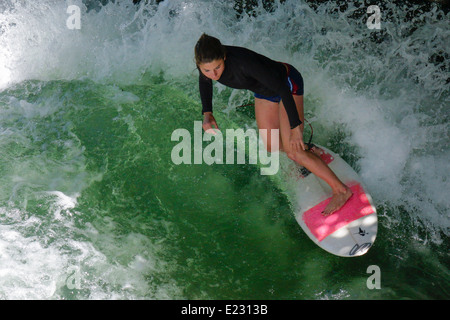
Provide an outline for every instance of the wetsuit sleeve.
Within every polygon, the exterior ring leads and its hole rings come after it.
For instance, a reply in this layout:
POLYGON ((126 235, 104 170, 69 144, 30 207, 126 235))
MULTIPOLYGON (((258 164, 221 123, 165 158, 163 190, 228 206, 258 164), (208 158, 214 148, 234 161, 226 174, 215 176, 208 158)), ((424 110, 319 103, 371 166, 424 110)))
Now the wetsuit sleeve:
POLYGON ((200 73, 199 76, 199 88, 202 105, 202 114, 206 112, 212 112, 212 101, 213 93, 212 80, 207 78, 200 73))
POLYGON ((265 67, 260 65, 256 65, 252 66, 253 72, 252 71, 253 76, 258 81, 268 88, 272 88, 281 98, 289 119, 291 129, 295 128, 302 123, 299 116, 294 99, 290 90, 285 80, 280 83, 279 79, 278 82, 271 73, 267 71, 265 67))
POLYGON ((290 90, 286 84, 285 88, 281 88, 279 94, 280 95, 287 113, 290 124, 291 129, 295 128, 296 127, 302 123, 299 116, 294 99, 293 100, 292 94, 290 90))

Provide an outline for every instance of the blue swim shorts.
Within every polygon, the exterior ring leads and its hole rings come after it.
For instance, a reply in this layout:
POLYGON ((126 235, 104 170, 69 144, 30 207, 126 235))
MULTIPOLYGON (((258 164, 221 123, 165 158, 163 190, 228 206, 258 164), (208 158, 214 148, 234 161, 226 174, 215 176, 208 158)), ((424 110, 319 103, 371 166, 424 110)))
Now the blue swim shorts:
MULTIPOLYGON (((295 95, 303 95, 304 93, 304 86, 303 79, 300 73, 296 68, 289 64, 285 63, 282 63, 286 66, 287 70, 287 83, 289 86, 292 94, 295 95)), ((268 100, 273 102, 277 102, 277 103, 281 101, 281 97, 279 95, 273 96, 266 96, 255 93, 254 92, 254 97, 257 98, 268 100)))

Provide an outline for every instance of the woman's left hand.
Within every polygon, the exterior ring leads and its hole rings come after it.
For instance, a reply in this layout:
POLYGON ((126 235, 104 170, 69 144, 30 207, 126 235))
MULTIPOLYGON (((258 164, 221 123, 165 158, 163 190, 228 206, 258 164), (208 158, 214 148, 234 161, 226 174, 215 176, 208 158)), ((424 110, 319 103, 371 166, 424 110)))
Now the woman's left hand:
POLYGON ((300 125, 290 130, 292 131, 291 132, 290 135, 290 140, 291 150, 296 151, 301 151, 301 150, 305 151, 306 149, 303 139, 303 135, 300 125))

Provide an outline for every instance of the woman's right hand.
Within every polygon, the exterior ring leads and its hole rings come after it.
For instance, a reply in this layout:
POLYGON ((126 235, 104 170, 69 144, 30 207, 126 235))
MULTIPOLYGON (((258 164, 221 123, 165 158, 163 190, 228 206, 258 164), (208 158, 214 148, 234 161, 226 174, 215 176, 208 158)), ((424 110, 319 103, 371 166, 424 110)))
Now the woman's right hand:
POLYGON ((202 126, 205 131, 205 132, 216 135, 216 132, 213 127, 214 126, 216 130, 219 130, 217 123, 212 113, 213 112, 206 112, 202 115, 204 115, 203 122, 202 126))

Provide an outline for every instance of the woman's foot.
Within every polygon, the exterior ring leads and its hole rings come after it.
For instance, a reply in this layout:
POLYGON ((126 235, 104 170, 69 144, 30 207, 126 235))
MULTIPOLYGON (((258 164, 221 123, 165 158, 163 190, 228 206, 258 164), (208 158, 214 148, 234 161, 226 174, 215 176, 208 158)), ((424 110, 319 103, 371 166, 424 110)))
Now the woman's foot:
POLYGON ((342 191, 337 193, 334 193, 332 198, 331 199, 331 200, 322 213, 325 217, 332 214, 344 206, 344 205, 349 199, 352 195, 352 191, 346 186, 345 185, 345 190, 342 191))

